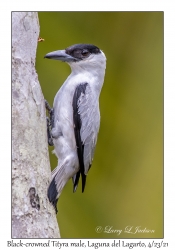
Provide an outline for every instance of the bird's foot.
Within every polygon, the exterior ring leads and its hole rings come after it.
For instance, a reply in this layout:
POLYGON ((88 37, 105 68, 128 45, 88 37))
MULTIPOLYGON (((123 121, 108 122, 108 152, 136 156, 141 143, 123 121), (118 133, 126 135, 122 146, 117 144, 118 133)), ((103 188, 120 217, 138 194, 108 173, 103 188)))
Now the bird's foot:
POLYGON ((52 136, 51 131, 54 126, 54 112, 53 108, 51 108, 49 104, 45 99, 45 106, 47 111, 48 109, 49 117, 47 117, 47 130, 48 140, 48 144, 51 146, 53 146, 53 140, 52 136))
POLYGON ((47 116, 46 118, 47 122, 47 132, 48 142, 49 146, 53 146, 54 144, 53 145, 53 140, 51 132, 50 120, 47 116))

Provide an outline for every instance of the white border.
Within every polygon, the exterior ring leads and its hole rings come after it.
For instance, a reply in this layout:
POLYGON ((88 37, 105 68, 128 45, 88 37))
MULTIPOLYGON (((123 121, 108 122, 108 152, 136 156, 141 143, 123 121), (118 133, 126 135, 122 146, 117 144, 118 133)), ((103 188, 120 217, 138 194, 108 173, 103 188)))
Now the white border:
MULTIPOLYGON (((165 179, 164 186, 165 195, 164 204, 165 215, 164 220, 165 224, 164 233, 164 242, 170 243, 168 248, 173 249, 172 246, 175 246, 174 234, 175 212, 174 199, 175 201, 174 193, 175 189, 174 185, 175 181, 175 101, 175 18, 175 3, 172 1, 149 0, 135 1, 129 0, 115 1, 111 0, 105 1, 94 1, 89 0, 84 2, 75 0, 53 1, 54 0, 44 1, 29 0, 31 1, 18 0, 14 1, 7 0, 2 4, 1 2, 0 29, 1 34, 0 43, 1 50, 0 57, 1 64, 0 69, 1 82, 0 95, 1 118, 0 127, 0 135, 1 141, 0 146, 1 158, 0 156, 1 178, 0 184, 1 192, 0 201, 1 216, 0 220, 1 224, 0 229, 1 240, 3 249, 7 247, 6 242, 11 236, 11 223, 10 219, 11 209, 10 190, 11 182, 10 178, 11 174, 11 118, 11 62, 11 11, 22 11, 26 10, 41 11, 51 11, 55 10, 60 11, 142 11, 164 11, 164 45, 165 47, 164 54, 164 107, 164 175, 165 179)), ((138 242, 138 240, 132 240, 132 242, 138 242)), ((131 242, 131 240, 126 240, 126 242, 131 242)), ((147 242, 147 240, 142 240, 142 242, 147 242)))

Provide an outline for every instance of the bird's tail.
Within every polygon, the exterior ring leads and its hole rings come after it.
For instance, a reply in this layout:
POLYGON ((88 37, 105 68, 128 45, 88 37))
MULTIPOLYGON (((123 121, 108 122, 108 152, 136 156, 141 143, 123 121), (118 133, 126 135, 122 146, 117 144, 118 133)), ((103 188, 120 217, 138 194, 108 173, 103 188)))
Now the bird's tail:
POLYGON ((55 209, 56 213, 58 212, 57 208, 57 204, 58 198, 57 199, 58 193, 55 181, 55 177, 54 177, 51 182, 48 189, 48 193, 47 193, 49 201, 51 202, 55 209))
POLYGON ((63 180, 64 174, 64 168, 62 165, 62 167, 58 169, 58 166, 57 168, 53 170, 52 175, 52 180, 49 186, 47 194, 48 196, 49 201, 51 202, 55 209, 56 213, 58 212, 57 207, 57 205, 58 199, 65 184, 63 180))

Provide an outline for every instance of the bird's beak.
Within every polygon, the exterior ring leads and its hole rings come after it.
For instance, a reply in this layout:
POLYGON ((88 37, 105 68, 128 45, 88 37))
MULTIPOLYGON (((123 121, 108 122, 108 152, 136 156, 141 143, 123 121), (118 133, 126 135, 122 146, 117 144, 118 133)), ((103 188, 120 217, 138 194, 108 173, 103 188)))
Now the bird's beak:
POLYGON ((69 62, 76 61, 76 58, 73 57, 69 55, 64 51, 66 50, 57 50, 59 51, 54 51, 49 53, 44 56, 44 58, 52 59, 57 60, 59 60, 65 62, 69 62))

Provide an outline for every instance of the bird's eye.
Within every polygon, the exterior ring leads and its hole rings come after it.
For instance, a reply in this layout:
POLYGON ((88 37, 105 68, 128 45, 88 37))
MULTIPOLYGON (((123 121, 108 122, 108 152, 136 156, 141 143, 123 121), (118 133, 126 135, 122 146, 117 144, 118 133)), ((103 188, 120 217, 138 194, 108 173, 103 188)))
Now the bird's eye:
POLYGON ((88 50, 82 50, 81 54, 83 55, 81 56, 85 56, 85 57, 89 55, 90 54, 88 50))

